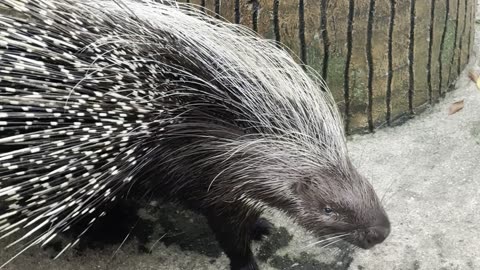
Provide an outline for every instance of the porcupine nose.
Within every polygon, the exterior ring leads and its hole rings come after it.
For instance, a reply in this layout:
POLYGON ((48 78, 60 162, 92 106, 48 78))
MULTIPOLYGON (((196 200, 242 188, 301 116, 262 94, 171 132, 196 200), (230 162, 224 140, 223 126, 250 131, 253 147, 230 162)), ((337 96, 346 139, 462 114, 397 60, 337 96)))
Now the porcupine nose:
POLYGON ((382 243, 388 236, 390 232, 390 223, 387 217, 383 218, 380 218, 381 222, 379 222, 374 226, 371 227, 366 230, 365 236, 362 245, 363 248, 368 249, 376 245, 377 244, 382 243))
POLYGON ((371 227, 367 232, 365 236, 363 246, 365 249, 369 249, 377 244, 382 243, 387 237, 389 235, 390 229, 385 227, 371 227))

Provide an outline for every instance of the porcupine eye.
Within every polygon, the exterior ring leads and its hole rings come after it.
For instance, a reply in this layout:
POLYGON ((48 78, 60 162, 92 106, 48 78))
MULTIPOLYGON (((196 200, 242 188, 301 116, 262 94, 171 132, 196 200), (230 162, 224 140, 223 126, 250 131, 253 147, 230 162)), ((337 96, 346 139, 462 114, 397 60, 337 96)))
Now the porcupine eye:
POLYGON ((331 215, 333 213, 333 209, 329 207, 326 207, 323 209, 325 214, 327 215, 331 215))

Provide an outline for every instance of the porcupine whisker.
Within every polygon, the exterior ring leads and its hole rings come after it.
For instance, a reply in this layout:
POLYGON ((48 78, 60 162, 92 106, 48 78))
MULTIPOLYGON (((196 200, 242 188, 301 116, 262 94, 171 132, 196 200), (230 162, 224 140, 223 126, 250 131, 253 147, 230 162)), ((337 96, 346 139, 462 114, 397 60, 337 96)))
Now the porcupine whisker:
POLYGON ((303 248, 300 250, 303 250, 309 248, 313 246, 315 246, 321 243, 328 242, 329 242, 334 239, 338 239, 339 238, 341 240, 345 237, 350 235, 350 233, 344 233, 346 234, 341 234, 336 236, 332 236, 325 239, 320 240, 313 243, 307 245, 303 248))
POLYGON ((331 242, 327 244, 320 247, 321 249, 324 248, 325 248, 339 242, 343 240, 344 239, 338 239, 336 240, 331 242))
POLYGON ((315 247, 320 249, 326 246, 327 246, 332 243, 335 242, 342 240, 342 238, 337 238, 333 239, 329 239, 326 241, 319 243, 318 242, 317 245, 310 246, 311 247, 315 247), (317 246, 319 244, 321 245, 317 246))
MULTIPOLYGON (((330 233, 332 234, 323 235, 322 237, 314 236, 311 237, 307 239, 304 240, 307 242, 312 242, 312 243, 316 242, 320 240, 324 240, 328 238, 333 236, 337 236, 343 233, 330 233)), ((309 245, 308 243, 307 245, 309 245)))

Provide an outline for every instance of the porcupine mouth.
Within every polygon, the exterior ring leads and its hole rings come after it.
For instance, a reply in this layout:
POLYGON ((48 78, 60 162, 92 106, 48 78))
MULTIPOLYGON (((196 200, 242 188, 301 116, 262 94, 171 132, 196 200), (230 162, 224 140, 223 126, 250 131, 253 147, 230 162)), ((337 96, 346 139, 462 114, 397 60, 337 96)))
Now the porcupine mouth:
POLYGON ((354 245, 363 249, 370 249, 379 244, 383 242, 388 236, 390 232, 390 227, 373 227, 359 231, 357 230, 352 237, 344 240, 354 245))
POLYGON ((372 246, 366 245, 364 241, 363 240, 364 234, 356 231, 342 239, 340 239, 344 242, 357 247, 364 249, 369 249, 374 246, 372 246))

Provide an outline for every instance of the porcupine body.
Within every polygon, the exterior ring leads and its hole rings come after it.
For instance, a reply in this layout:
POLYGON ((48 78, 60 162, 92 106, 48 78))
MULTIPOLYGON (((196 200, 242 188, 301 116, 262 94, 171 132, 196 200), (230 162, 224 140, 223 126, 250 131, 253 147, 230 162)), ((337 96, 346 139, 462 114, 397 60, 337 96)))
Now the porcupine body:
POLYGON ((309 74, 283 50, 242 27, 218 21, 188 7, 166 1, 160 4, 129 1, 31 0, 2 0, 0 20, 0 147, 0 198, 7 209, 0 215, 0 236, 15 234, 19 228, 26 228, 28 233, 18 236, 16 243, 23 242, 25 248, 48 243, 58 234, 88 216, 92 223, 101 215, 109 202, 126 195, 130 186, 140 186, 152 195, 177 201, 205 215, 220 244, 230 259, 232 269, 258 269, 249 243, 258 237, 260 215, 266 206, 282 210, 304 227, 318 236, 334 235, 361 247, 368 248, 383 241, 390 232, 389 221, 371 185, 358 173, 349 160, 340 118, 330 94, 321 90, 327 87, 313 74, 309 74))

